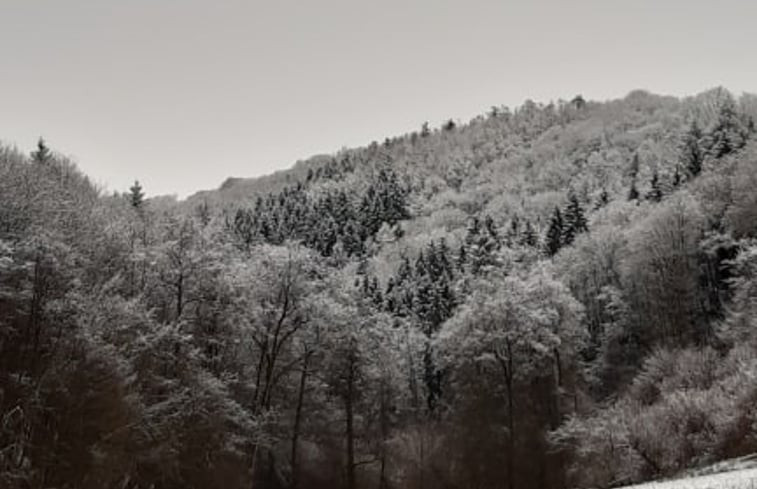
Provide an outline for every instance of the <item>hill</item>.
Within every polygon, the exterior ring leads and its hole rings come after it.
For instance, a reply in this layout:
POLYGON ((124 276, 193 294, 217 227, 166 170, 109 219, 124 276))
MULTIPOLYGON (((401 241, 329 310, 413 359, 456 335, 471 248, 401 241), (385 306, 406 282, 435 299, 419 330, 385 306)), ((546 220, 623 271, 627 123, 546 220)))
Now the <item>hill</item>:
POLYGON ((0 487, 346 487, 416 488, 433 487, 606 487, 668 477, 756 451, 757 298, 757 182, 756 97, 716 89, 683 99, 637 91, 615 101, 526 102, 513 110, 501 106, 464 124, 454 122, 300 162, 291 169, 258 179, 229 178, 219 189, 200 192, 181 202, 165 198, 146 199, 138 183, 128 193, 107 195, 43 142, 29 156, 4 147, 0 154, 0 487))

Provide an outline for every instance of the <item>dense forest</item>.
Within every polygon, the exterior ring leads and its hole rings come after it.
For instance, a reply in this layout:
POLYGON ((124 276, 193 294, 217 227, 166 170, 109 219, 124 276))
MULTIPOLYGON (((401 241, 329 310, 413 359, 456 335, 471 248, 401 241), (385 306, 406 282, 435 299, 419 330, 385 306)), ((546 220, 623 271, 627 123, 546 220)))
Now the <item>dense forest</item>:
POLYGON ((100 189, 44 140, 29 155, 11 146, 0 147, 0 488, 140 489, 233 488, 449 489, 606 487, 659 478, 757 449, 757 96, 736 96, 720 88, 682 99, 636 91, 617 101, 596 102, 577 97, 544 105, 528 100, 518 108, 497 107, 466 123, 454 120, 358 148, 300 161, 291 169, 258 179, 229 178, 218 190, 200 192, 184 200, 147 196, 149 181, 115 193, 100 189))

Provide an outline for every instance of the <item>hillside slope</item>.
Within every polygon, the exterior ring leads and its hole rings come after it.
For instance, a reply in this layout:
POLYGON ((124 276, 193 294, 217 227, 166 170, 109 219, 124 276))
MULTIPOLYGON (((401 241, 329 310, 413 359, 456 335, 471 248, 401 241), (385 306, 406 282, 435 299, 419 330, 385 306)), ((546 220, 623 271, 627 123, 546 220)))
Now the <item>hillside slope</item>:
POLYGON ((0 147, 0 487, 237 487, 524 488, 603 487, 663 478, 757 451, 757 193, 757 98, 716 89, 683 100, 636 91, 619 101, 527 102, 513 110, 500 107, 465 124, 452 123, 298 163, 294 168, 260 179, 229 179, 220 189, 201 192, 180 203, 166 198, 146 199, 139 184, 124 194, 104 195, 69 162, 41 143, 30 156, 0 147))

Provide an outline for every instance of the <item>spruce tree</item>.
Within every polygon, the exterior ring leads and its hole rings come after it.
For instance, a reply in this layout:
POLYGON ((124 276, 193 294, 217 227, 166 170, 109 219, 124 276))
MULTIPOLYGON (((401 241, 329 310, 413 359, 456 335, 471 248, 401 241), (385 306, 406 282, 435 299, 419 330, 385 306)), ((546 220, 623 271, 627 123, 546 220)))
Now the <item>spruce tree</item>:
POLYGON ((421 137, 428 137, 430 134, 429 124, 428 122, 424 122, 422 125, 421 131, 420 134, 421 137))
POLYGON ((563 246, 571 244, 574 240, 577 234, 587 231, 587 222, 582 208, 575 193, 571 192, 569 196, 569 201, 565 211, 565 215, 563 223, 563 232, 561 244, 563 246))
POLYGON ((517 214, 512 217, 509 226, 505 236, 505 241, 509 247, 518 241, 518 238, 520 234, 520 221, 517 214))
POLYGON ((609 203, 609 195, 606 189, 603 188, 594 206, 594 210, 597 210, 605 206, 609 203))
POLYGON ((47 163, 52 158, 52 154, 50 150, 46 144, 43 138, 39 137, 37 145, 37 150, 31 153, 32 160, 37 163, 47 163))
POLYGON ((699 127, 696 120, 694 118, 682 138, 681 149, 681 154, 680 158, 681 162, 686 169, 689 177, 696 177, 701 171, 704 158, 704 153, 701 147, 702 132, 699 127))
POLYGON ((476 243, 481 232, 481 225, 480 221, 478 217, 474 216, 471 220, 469 220, 464 241, 468 249, 476 243))
POLYGON ((486 216, 483 225, 478 217, 473 217, 469 223, 466 235, 464 241, 466 249, 466 259, 472 273, 477 274, 485 268, 495 264, 495 253, 501 248, 501 243, 497 229, 493 220, 490 216, 486 216))
POLYGON ((636 184, 637 184, 636 179, 637 180, 640 165, 638 153, 635 153, 632 161, 631 168, 631 186, 629 190, 628 199, 630 201, 634 200, 638 200, 639 194, 636 184))
POLYGON ((130 188, 129 200, 132 207, 138 210, 142 209, 144 202, 144 197, 145 195, 142 187, 138 180, 135 180, 133 185, 130 188))
POLYGON ((662 200, 663 194, 660 184, 659 177, 657 170, 654 170, 650 182, 650 189, 646 196, 647 200, 654 202, 659 202, 662 200))
POLYGON ((437 260, 439 264, 440 268, 440 272, 444 274, 448 277, 451 277, 453 274, 453 269, 450 258, 450 250, 446 242, 446 239, 442 237, 439 242, 439 244, 437 247, 437 260))
POLYGON ((545 239, 545 251, 549 256, 553 256, 558 252, 562 245, 563 229, 563 221, 562 214, 557 206, 555 207, 545 239))
POLYGON ((706 153, 713 158, 718 159, 740 149, 745 145, 749 135, 748 123, 738 114, 734 99, 729 95, 721 100, 719 107, 719 112, 717 121, 715 125, 708 133, 705 138, 706 153))
POLYGON ((672 182, 673 189, 679 187, 682 181, 682 179, 679 166, 677 164, 676 166, 672 182))
POLYGON ((577 110, 581 110, 585 107, 586 103, 585 99, 579 94, 572 99, 571 103, 577 110))
POLYGON ((465 244, 461 244, 460 248, 459 248, 457 260, 457 265, 459 270, 463 270, 467 264, 468 262, 467 257, 467 253, 465 244))
POLYGON ((499 242, 499 234, 496 228, 493 218, 490 217, 492 216, 486 215, 484 223, 489 239, 496 243, 499 242))
POLYGON ((199 222, 205 227, 210 223, 211 219, 211 211, 206 199, 203 202, 195 207, 195 214, 199 222))
POLYGON ((531 222, 527 220, 525 227, 520 239, 520 244, 527 246, 533 247, 538 244, 538 238, 535 230, 531 222))

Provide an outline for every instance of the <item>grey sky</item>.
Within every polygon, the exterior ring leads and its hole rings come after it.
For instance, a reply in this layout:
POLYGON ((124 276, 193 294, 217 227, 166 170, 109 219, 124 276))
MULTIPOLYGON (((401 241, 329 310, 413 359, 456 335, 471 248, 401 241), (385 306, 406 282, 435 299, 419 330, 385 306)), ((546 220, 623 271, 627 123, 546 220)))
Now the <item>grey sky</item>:
POLYGON ((436 125, 449 117, 465 120, 497 104, 517 105, 528 97, 541 102, 581 94, 592 99, 618 97, 637 87, 677 95, 691 94, 721 84, 737 92, 757 90, 757 64, 750 57, 757 40, 757 3, 749 0, 593 0, 515 1, 373 0, 228 1, 212 0, 0 0, 0 139, 28 151, 42 134, 56 150, 73 157, 84 171, 111 189, 124 190, 138 177, 150 194, 167 193, 185 194, 219 185, 227 176, 255 176, 289 166, 299 159, 417 129, 425 119, 436 125))

